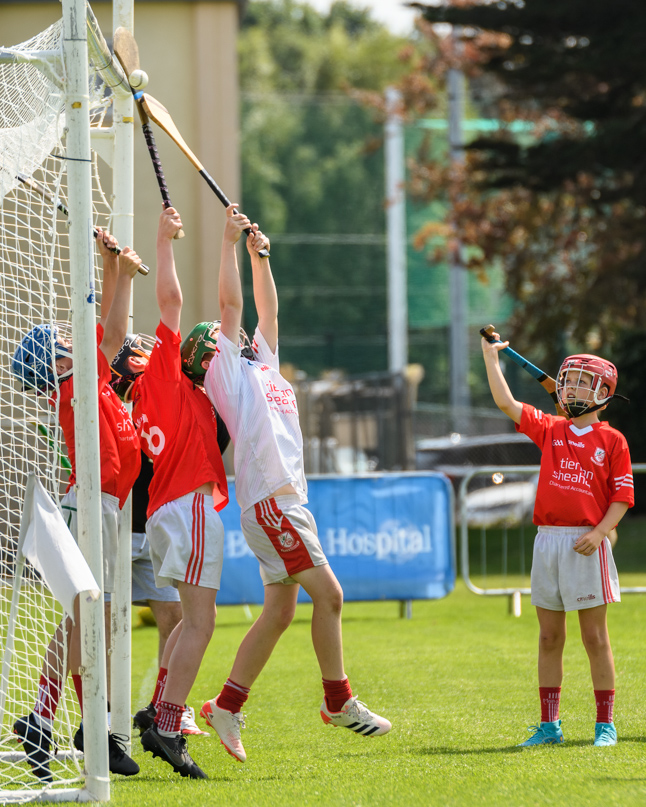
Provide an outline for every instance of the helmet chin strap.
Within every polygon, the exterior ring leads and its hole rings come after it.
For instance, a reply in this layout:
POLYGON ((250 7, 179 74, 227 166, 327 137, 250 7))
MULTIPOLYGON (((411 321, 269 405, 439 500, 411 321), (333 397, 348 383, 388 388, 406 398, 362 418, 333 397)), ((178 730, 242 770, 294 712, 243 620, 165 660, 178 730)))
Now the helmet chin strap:
POLYGON ((617 394, 615 394, 605 399, 602 403, 591 406, 579 413, 572 411, 573 409, 577 409, 580 407, 576 403, 572 404, 567 404, 562 408, 572 417, 579 417, 585 414, 591 413, 604 407, 613 399, 618 399, 630 403, 630 400, 624 396, 617 394))
POLYGON ((250 347, 245 347, 241 349, 241 356, 249 360, 255 360, 255 355, 250 347))

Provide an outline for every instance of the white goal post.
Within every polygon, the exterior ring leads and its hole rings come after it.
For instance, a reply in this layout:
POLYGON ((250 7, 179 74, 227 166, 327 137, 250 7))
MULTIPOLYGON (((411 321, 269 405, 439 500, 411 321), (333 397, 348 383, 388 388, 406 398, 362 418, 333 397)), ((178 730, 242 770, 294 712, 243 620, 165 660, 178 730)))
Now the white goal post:
MULTIPOLYGON (((27 475, 35 473, 55 501, 59 501, 67 480, 58 416, 45 397, 22 391, 11 371, 11 359, 20 340, 35 324, 70 327, 73 343, 79 545, 98 582, 102 578, 100 475, 98 424, 96 345, 96 299, 100 291, 100 278, 95 279, 94 226, 110 227, 122 245, 133 243, 133 112, 131 92, 119 67, 112 63, 106 42, 86 0, 62 0, 63 19, 23 44, 0 48, 0 351, 0 646, 0 802, 109 800, 106 675, 103 600, 81 603, 82 658, 84 693, 84 755, 75 751, 73 739, 81 718, 73 686, 67 681, 54 719, 50 782, 35 776, 13 731, 14 721, 31 712, 37 694, 45 650, 64 614, 39 573, 16 554, 27 475), (32 179, 47 190, 44 196, 23 180, 32 179), (107 177, 111 184, 110 204, 101 188, 107 177), (98 154, 110 165, 99 165, 98 154)), ((130 735, 130 619, 117 617, 130 612, 120 604, 130 602, 130 541, 121 540, 118 582, 112 609, 112 725, 116 733, 130 735)), ((132 0, 115 0, 113 25, 133 29, 132 0)), ((129 538, 129 511, 123 514, 123 537, 129 538)), ((65 667, 67 646, 63 638, 60 652, 65 667)))

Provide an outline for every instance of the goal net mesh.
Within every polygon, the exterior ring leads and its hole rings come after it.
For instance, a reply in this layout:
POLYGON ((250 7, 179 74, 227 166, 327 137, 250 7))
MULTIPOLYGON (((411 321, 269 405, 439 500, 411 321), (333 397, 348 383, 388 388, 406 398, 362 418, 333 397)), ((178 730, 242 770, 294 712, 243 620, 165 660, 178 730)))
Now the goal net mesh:
MULTIPOLYGON (((11 371, 11 359, 22 337, 36 324, 50 324, 71 332, 68 221, 59 207, 67 202, 64 83, 65 73, 62 51, 62 21, 26 42, 4 49, 0 64, 0 380, 0 666, 0 802, 29 800, 45 785, 55 790, 82 781, 83 759, 74 749, 73 738, 82 718, 70 676, 60 675, 66 682, 53 720, 50 770, 51 782, 37 776, 13 730, 15 721, 30 714, 36 702, 46 648, 64 616, 62 610, 35 569, 26 561, 21 575, 17 547, 27 475, 35 473, 57 503, 64 492, 68 479, 66 454, 55 409, 46 396, 23 391, 11 371), (33 61, 45 50, 50 54, 41 70, 33 61), (9 50, 14 56, 13 61, 6 61, 9 50)), ((90 89, 92 126, 101 126, 110 121, 112 97, 90 63, 90 89)), ((93 154, 93 209, 95 226, 110 227, 110 207, 102 190, 97 159, 93 154)), ((63 635, 54 655, 64 667, 67 663, 67 642, 63 635)), ((97 275, 97 290, 100 294, 100 279, 97 275)))

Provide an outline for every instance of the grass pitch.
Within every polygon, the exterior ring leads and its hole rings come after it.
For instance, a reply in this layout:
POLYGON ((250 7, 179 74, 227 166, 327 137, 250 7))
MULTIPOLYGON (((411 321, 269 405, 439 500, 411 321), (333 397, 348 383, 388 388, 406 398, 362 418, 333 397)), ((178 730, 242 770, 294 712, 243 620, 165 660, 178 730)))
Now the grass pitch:
MULTIPOLYGON (((189 752, 210 777, 208 781, 185 781, 166 764, 143 753, 135 732, 132 754, 141 766, 141 774, 130 779, 112 776, 112 804, 147 807, 213 804, 258 807, 326 805, 489 805, 493 807, 639 805, 646 803, 646 710, 644 692, 646 628, 644 595, 626 595, 623 603, 609 608, 610 631, 617 668, 616 722, 620 742, 615 748, 593 748, 595 709, 587 659, 580 641, 577 616, 569 615, 561 712, 565 745, 520 750, 516 745, 528 737, 527 726, 540 720, 536 677, 537 621, 528 598, 524 597, 522 617, 508 616, 506 599, 475 596, 459 582, 456 591, 442 601, 414 602, 412 620, 400 619, 398 603, 346 603, 344 610, 346 667, 355 693, 373 709, 390 718, 394 729, 384 737, 362 738, 344 729, 325 726, 317 713, 322 697, 320 676, 309 637, 310 607, 303 605, 254 688, 245 709, 247 727, 242 736, 249 760, 243 766, 227 754, 215 736, 189 738, 189 752)), ((236 649, 250 624, 242 607, 221 607, 216 630, 189 702, 198 712, 203 701, 216 695, 228 674, 236 649)), ((133 633, 133 709, 148 703, 156 673, 156 629, 144 626, 133 633)))

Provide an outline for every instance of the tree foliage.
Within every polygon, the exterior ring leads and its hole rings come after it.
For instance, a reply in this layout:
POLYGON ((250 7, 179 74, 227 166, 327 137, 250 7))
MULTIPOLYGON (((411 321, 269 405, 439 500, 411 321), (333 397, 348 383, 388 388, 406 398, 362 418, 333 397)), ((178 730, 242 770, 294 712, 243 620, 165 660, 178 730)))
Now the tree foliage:
POLYGON ((342 2, 334 3, 326 15, 293 0, 254 1, 249 4, 239 39, 241 85, 243 90, 242 145, 243 200, 247 210, 275 240, 272 248, 281 304, 281 356, 312 373, 338 366, 351 372, 386 369, 386 317, 382 123, 374 108, 358 102, 358 98, 381 98, 385 87, 416 73, 415 52, 404 39, 394 36, 365 12, 342 2))
POLYGON ((611 351, 624 327, 646 330, 646 257, 644 235, 646 220, 646 50, 643 46, 646 4, 638 0, 609 3, 605 0, 523 0, 485 4, 457 0, 442 7, 420 5, 427 23, 447 22, 460 27, 460 46, 428 25, 427 34, 438 41, 441 56, 432 67, 439 77, 452 65, 464 68, 479 96, 481 111, 503 122, 499 135, 471 142, 465 169, 448 168, 420 159, 413 182, 421 196, 437 193, 437 187, 448 188, 455 206, 454 236, 471 247, 469 267, 476 269, 502 259, 507 274, 509 291, 518 302, 511 334, 522 349, 545 347, 545 359, 555 366, 566 347, 611 351), (519 138, 512 124, 515 120, 531 124, 531 133, 519 138))

